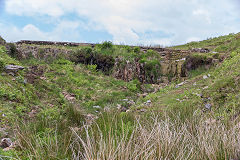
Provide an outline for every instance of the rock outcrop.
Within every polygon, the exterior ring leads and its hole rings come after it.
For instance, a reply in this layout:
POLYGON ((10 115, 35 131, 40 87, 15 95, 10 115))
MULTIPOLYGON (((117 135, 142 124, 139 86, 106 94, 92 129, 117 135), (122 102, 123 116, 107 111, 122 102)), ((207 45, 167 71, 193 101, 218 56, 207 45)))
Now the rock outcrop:
MULTIPOLYGON (((106 64, 109 58, 100 55, 96 56, 89 56, 85 57, 80 55, 81 59, 77 58, 77 60, 83 60, 76 63, 91 64, 96 64, 98 69, 111 74, 114 77, 126 81, 130 81, 136 79, 143 83, 159 84, 160 83, 168 83, 172 80, 179 79, 183 80, 187 76, 187 72, 198 67, 202 65, 211 65, 211 59, 207 59, 207 61, 203 61, 190 56, 191 54, 196 52, 205 53, 209 52, 209 50, 204 48, 200 48, 189 50, 179 50, 157 47, 147 47, 139 46, 140 50, 147 53, 149 49, 156 52, 161 57, 157 60, 157 63, 152 63, 142 62, 136 58, 133 60, 125 60, 119 57, 111 60, 111 65, 106 64), (88 63, 89 60, 92 63, 88 63)), ((17 49, 21 54, 23 58, 27 58, 32 57, 45 60, 49 58, 52 59, 56 58, 62 55, 71 59, 70 55, 73 53, 73 49, 62 47, 60 46, 89 46, 93 47, 97 44, 87 43, 58 42, 40 41, 21 41, 16 43, 17 49)), ((134 45, 129 47, 135 47, 134 45)))
POLYGON ((132 61, 123 61, 119 59, 116 59, 116 60, 113 71, 113 75, 115 78, 122 79, 126 81, 130 81, 136 79, 143 83, 159 84, 160 83, 167 83, 173 79, 182 78, 183 72, 182 74, 183 70, 182 67, 185 61, 184 57, 183 59, 177 60, 165 60, 158 62, 160 63, 153 66, 152 67, 152 68, 147 67, 146 63, 141 63, 137 60, 130 62, 132 61))

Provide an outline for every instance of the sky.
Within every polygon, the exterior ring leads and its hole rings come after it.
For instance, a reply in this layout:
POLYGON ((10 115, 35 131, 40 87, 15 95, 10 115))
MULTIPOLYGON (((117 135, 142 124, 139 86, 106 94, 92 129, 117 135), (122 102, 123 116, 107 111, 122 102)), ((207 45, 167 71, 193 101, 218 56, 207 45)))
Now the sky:
POLYGON ((41 40, 60 41, 79 42, 100 43, 104 41, 111 41, 117 44, 142 45, 157 45, 168 46, 187 43, 187 42, 203 40, 209 38, 227 34, 240 32, 240 0, 0 0, 0 35, 9 42, 13 42, 21 40, 41 40))

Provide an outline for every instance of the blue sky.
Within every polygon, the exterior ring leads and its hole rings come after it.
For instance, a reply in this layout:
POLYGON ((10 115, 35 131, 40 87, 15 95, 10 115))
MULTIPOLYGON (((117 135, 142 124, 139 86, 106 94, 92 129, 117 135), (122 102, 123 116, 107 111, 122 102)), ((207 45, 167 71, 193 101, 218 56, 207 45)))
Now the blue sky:
POLYGON ((107 40, 113 41, 115 43, 139 45, 137 44, 153 45, 157 44, 166 46, 186 43, 187 42, 201 40, 208 38, 231 33, 236 33, 240 31, 240 5, 239 0, 5 0, 0 0, 0 35, 8 41, 16 41, 25 39, 34 40, 68 41, 79 42, 91 42, 98 43, 107 40))

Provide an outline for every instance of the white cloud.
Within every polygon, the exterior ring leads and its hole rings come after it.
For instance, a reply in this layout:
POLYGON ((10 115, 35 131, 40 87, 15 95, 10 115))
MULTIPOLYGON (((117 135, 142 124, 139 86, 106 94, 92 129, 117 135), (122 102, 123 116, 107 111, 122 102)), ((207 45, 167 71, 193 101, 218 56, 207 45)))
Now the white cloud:
MULTIPOLYGON (((50 32, 44 32, 39 29, 39 28, 32 24, 29 24, 23 27, 24 28, 19 28, 15 26, 9 25, 11 26, 7 26, 5 25, 0 23, 1 36, 5 39, 10 42, 22 40, 41 40, 60 41, 64 40, 67 41, 77 41, 81 39, 78 29, 79 24, 78 22, 70 21, 62 21, 58 24, 57 24, 54 30, 50 32)), ((84 40, 80 41, 83 42, 84 40)))
POLYGON ((18 15, 31 15, 42 14, 46 14, 52 16, 60 16, 64 14, 64 10, 58 5, 59 1, 57 0, 8 0, 6 3, 6 8, 7 12, 12 13, 18 15))
POLYGON ((193 15, 198 16, 200 16, 201 18, 201 16, 205 19, 207 23, 211 24, 212 21, 211 20, 209 12, 206 10, 198 9, 194 11, 193 10, 193 15))
MULTIPOLYGON (((76 14, 89 20, 84 26, 90 30, 104 30, 111 34, 114 42, 124 42, 129 44, 148 43, 154 43, 175 44, 184 43, 193 37, 198 37, 198 40, 204 39, 208 37, 239 31, 240 25, 236 19, 240 18, 239 13, 234 3, 230 0, 167 0, 169 1, 161 0, 117 0, 52 0, 43 0, 39 1, 29 0, 8 0, 6 3, 6 11, 11 14, 28 16, 45 15, 62 18, 60 17, 71 13, 76 14), (170 37, 161 37, 142 40, 141 38, 146 31, 157 32, 163 32, 172 36, 170 37)), ((60 33, 61 29, 57 28, 59 34, 67 34, 64 32, 60 33)))
POLYGON ((1 36, 5 39, 10 42, 25 39, 29 39, 33 40, 44 39, 47 37, 48 37, 46 33, 41 32, 38 28, 31 24, 29 24, 24 27, 20 29, 14 26, 5 26, 4 24, 0 24, 1 36))

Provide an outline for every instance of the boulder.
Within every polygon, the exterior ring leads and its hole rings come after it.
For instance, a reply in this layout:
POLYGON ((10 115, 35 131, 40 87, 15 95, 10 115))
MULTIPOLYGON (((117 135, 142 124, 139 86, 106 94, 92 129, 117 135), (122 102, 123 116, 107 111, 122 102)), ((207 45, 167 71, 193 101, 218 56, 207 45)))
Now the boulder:
POLYGON ((15 73, 19 71, 19 70, 23 70, 24 68, 24 67, 16 65, 9 65, 5 66, 5 70, 8 72, 11 72, 15 73))
POLYGON ((174 87, 177 88, 178 88, 184 85, 186 82, 182 82, 178 84, 174 87))
POLYGON ((4 138, 1 140, 0 147, 4 149, 5 148, 7 148, 11 146, 12 144, 12 142, 10 138, 4 138))
POLYGON ((93 108, 98 109, 102 108, 99 106, 93 106, 93 108))
POLYGON ((149 106, 150 106, 152 102, 150 101, 152 100, 146 100, 148 101, 144 102, 144 105, 149 106))
POLYGON ((191 50, 193 51, 191 52, 196 52, 205 53, 209 53, 211 51, 209 49, 205 48, 195 48, 191 50))
POLYGON ((209 77, 205 75, 204 74, 203 79, 207 79, 209 77))
POLYGON ((205 104, 205 108, 209 110, 210 110, 212 106, 209 102, 208 104, 205 104))

